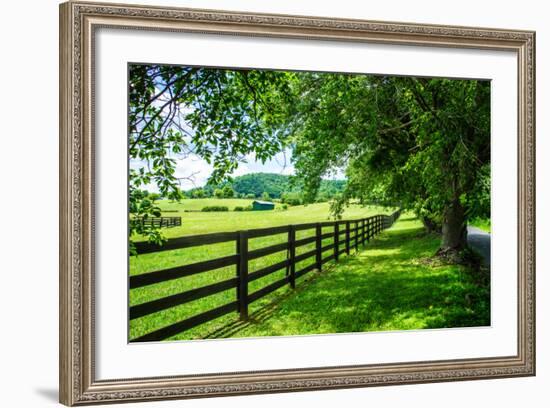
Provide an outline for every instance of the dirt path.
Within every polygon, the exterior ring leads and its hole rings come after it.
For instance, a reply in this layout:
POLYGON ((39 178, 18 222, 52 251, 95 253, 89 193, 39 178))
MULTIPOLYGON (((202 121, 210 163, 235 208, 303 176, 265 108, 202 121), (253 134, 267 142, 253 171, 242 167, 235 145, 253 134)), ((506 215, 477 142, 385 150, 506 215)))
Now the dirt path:
POLYGON ((486 266, 490 266, 491 260, 491 238, 490 234, 478 228, 469 226, 467 228, 467 238, 469 245, 481 255, 483 259, 486 266))

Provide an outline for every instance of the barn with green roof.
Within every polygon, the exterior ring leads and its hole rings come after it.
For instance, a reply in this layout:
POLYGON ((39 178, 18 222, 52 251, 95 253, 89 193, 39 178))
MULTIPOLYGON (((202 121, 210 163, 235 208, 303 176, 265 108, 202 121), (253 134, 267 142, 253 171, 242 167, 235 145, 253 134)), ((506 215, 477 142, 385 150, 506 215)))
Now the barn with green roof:
POLYGON ((255 199, 252 203, 252 208, 254 211, 265 210, 272 210, 275 208, 275 204, 272 202, 256 200, 255 199))

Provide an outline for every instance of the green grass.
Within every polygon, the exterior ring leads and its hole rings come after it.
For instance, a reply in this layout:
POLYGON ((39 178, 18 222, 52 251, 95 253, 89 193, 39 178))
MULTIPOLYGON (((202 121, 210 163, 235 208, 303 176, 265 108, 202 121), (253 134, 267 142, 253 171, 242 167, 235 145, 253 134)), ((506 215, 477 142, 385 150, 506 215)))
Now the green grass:
MULTIPOLYGON (((164 201, 159 204, 164 209, 177 209, 178 213, 171 212, 166 214, 182 216, 183 226, 164 230, 167 237, 172 237, 226 231, 233 231, 273 226, 304 223, 327 220, 329 215, 329 207, 327 203, 320 203, 303 206, 290 207, 286 210, 206 213, 200 212, 181 212, 189 206, 191 201, 202 201, 195 206, 214 205, 231 200, 183 200, 180 204, 164 201)), ((160 252, 130 257, 130 275, 134 275, 221 257, 235 253, 235 242, 224 243, 177 250, 160 252)), ((236 290, 228 290, 218 294, 130 321, 130 339, 134 338, 194 315, 236 300, 236 290)), ((188 277, 131 290, 129 298, 130 306, 157 299, 231 278, 235 276, 235 265, 188 277)), ((174 339, 188 339, 203 338, 221 325, 235 321, 237 315, 233 313, 175 336, 174 339)), ((362 207, 358 205, 353 205, 344 212, 344 219, 362 218, 381 213, 390 213, 392 209, 386 209, 379 207, 362 207)), ((252 272, 286 259, 286 252, 282 251, 250 262, 248 269, 252 272)), ((251 250, 287 241, 287 233, 272 236, 252 239, 248 242, 251 250)), ((249 284, 249 294, 285 276, 285 270, 282 269, 272 274, 249 284)), ((283 288, 251 304, 250 312, 254 312, 269 304, 279 295, 288 292, 289 288, 283 288)), ((297 231, 297 240, 314 234, 315 230, 297 231)), ((297 255, 314 249, 315 243, 297 248, 297 255)), ((308 265, 312 262, 312 258, 297 264, 297 270, 308 265)), ((332 239, 325 239, 323 245, 330 243, 332 239)), ((331 228, 324 228, 323 233, 328 232, 331 228)))
MULTIPOLYGON (((237 206, 246 206, 251 204, 253 200, 247 199, 187 199, 178 203, 165 200, 159 201, 159 206, 163 211, 171 210, 162 214, 166 216, 182 216, 182 227, 163 229, 167 238, 207 233, 233 231, 275 226, 313 222, 329 220, 329 203, 317 203, 304 206, 290 206, 284 211, 279 203, 274 210, 261 211, 223 212, 185 212, 186 209, 196 211, 206 206, 227 206, 231 209, 237 206)), ((391 209, 373 206, 363 207, 359 205, 351 205, 343 215, 344 219, 355 219, 383 213, 390 213, 391 209)), ((135 237, 138 242, 144 238, 135 237)))
MULTIPOLYGON (((203 207, 210 206, 227 206, 229 210, 233 210, 237 206, 245 207, 252 204, 253 199, 225 199, 205 198, 203 199, 184 199, 179 202, 168 200, 159 200, 158 204, 162 211, 170 210, 170 212, 174 210, 179 212, 188 211, 200 211, 203 207)), ((167 214, 162 214, 169 216, 168 212, 167 214)), ((275 205, 280 207, 280 204, 275 205)))
POLYGON ((491 220, 489 219, 482 219, 478 218, 468 222, 469 225, 476 227, 486 232, 490 233, 491 231, 491 220))
MULTIPOLYGON (((435 264, 429 261, 439 246, 439 237, 425 234, 419 222, 403 215, 393 228, 383 233, 355 256, 343 257, 337 265, 327 264, 327 269, 320 273, 312 272, 297 281, 297 290, 284 287, 250 305, 250 322, 239 322, 237 313, 230 314, 175 336, 171 340, 196 339, 214 337, 246 337, 395 330, 484 326, 490 324, 490 301, 489 288, 478 283, 475 275, 464 266, 435 264)), ((235 301, 235 290, 229 290, 219 294, 131 321, 129 338, 133 338, 182 319, 231 301, 235 301)), ((210 246, 132 257, 130 265, 133 274, 225 255, 234 252, 234 245, 219 244, 210 246)), ((232 277, 235 273, 234 266, 190 277, 132 290, 130 294, 130 304, 140 303, 232 277)), ((251 271, 284 259, 285 252, 250 262, 251 271)), ((249 293, 283 277, 284 269, 270 276, 251 283, 249 293)), ((252 240, 251 248, 274 244, 274 238, 252 240)), ((312 246, 306 246, 297 253, 311 250, 312 246)), ((306 259, 303 266, 312 262, 306 259)))
POLYGON ((439 246, 439 236, 424 234, 420 223, 411 218, 403 217, 393 228, 383 233, 356 256, 347 257, 331 269, 318 274, 294 294, 283 300, 269 311, 253 316, 250 323, 242 324, 229 333, 236 337, 333 333, 484 326, 490 325, 490 299, 489 288, 478 283, 477 277, 464 266, 439 264, 428 261, 439 246))

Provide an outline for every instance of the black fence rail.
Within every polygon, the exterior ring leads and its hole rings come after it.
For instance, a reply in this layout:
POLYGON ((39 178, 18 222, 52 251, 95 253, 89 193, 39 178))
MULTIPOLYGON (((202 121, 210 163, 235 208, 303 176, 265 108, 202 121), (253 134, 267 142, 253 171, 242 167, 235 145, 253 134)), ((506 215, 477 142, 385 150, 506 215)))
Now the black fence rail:
POLYGON ((210 271, 220 268, 234 265, 236 272, 235 277, 173 295, 131 306, 128 311, 130 320, 135 319, 231 289, 236 289, 236 300, 156 330, 131 340, 133 342, 162 340, 232 312, 238 312, 242 321, 247 319, 250 304, 278 289, 286 285, 295 288, 296 279, 314 270, 321 271, 324 264, 332 260, 337 261, 342 254, 349 254, 353 247, 356 251, 373 237, 391 226, 401 214, 399 210, 390 215, 378 215, 367 218, 292 225, 241 231, 188 236, 168 240, 161 246, 144 242, 135 244, 137 253, 142 254, 235 241, 236 254, 129 277, 129 288, 134 289, 210 271), (286 259, 249 273, 249 261, 286 250, 286 259), (288 239, 284 242, 249 251, 249 239, 288 233, 288 239), (284 268, 286 272, 285 277, 249 294, 249 283, 269 275, 284 268), (296 240, 296 231, 314 230, 314 235, 296 240), (315 249, 296 255, 296 249, 315 242, 315 249), (296 271, 297 264, 310 258, 312 262, 296 271), (332 239, 330 244, 323 245, 323 240, 332 239), (325 227, 331 227, 332 231, 322 232, 325 227))
POLYGON ((144 217, 138 221, 144 226, 149 226, 161 228, 162 227, 174 227, 181 226, 182 222, 181 217, 144 217))

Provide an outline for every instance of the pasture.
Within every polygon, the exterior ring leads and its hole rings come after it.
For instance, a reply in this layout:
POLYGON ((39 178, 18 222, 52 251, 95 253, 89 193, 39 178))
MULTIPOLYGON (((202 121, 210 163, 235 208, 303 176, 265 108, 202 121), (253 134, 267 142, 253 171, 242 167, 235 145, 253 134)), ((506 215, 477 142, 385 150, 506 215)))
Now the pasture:
MULTIPOLYGON (((164 230, 168 237, 175 237, 216 232, 221 232, 313 222, 327 221, 329 217, 329 207, 327 203, 321 203, 304 206, 290 207, 286 210, 206 213, 200 212, 184 212, 192 200, 184 200, 180 203, 160 202, 161 209, 178 210, 165 215, 182 216, 182 226, 164 230)), ((219 244, 140 255, 130 257, 130 275, 136 275, 186 264, 217 258, 235 253, 235 243, 228 242, 219 244)), ((235 290, 229 290, 204 298, 130 321, 130 340, 144 334, 172 323, 232 301, 235 297, 235 290)), ((230 266, 180 279, 173 280, 130 290, 129 300, 130 306, 143 303, 235 277, 235 266, 230 266)), ((177 335, 172 339, 195 339, 207 337, 215 330, 236 320, 239 316, 233 313, 177 335)), ((391 209, 353 205, 344 213, 344 219, 362 218, 383 213, 389 214, 391 209)), ((249 267, 251 272, 284 260, 286 255, 286 250, 251 261, 249 267)), ((286 241, 287 233, 273 236, 250 239, 250 250, 256 249, 286 241)), ((284 287, 252 304, 249 312, 253 313, 272 303, 275 298, 289 291, 289 287, 284 287)), ((285 269, 279 271, 250 283, 250 290, 254 291, 284 277, 285 269)), ((234 201, 236 205, 242 205, 236 200, 215 200, 209 199, 195 204, 195 208, 206 205, 228 205, 223 202, 234 201)), ((298 248, 297 255, 310 251, 316 247, 314 243, 298 248)), ((312 231, 298 231, 296 239, 308 238, 312 231)), ((323 246, 331 242, 330 238, 323 241, 323 246)), ((309 276, 298 279, 307 280, 309 276)))
MULTIPOLYGON (((239 321, 237 313, 231 313, 170 337, 169 340, 181 340, 234 337, 247 337, 439 328, 485 326, 490 324, 490 306, 489 275, 487 270, 476 271, 466 266, 434 261, 433 255, 439 246, 439 235, 425 233, 421 223, 409 214, 404 214, 394 225, 358 251, 351 251, 352 256, 343 256, 337 264, 331 262, 320 272, 313 272, 298 279, 295 291, 287 285, 249 305, 250 312, 248 321, 239 321)), ((217 294, 130 321, 130 339, 134 339, 162 327, 235 300, 234 288, 217 294)), ((140 255, 131 259, 132 274, 138 274, 153 270, 226 255, 235 252, 234 243, 221 244, 140 255)), ((212 271, 131 290, 130 305, 139 304, 235 277, 235 266, 212 271)), ((251 272, 284 259, 286 253, 279 253, 250 262, 251 272)), ((284 269, 248 284, 252 292, 284 277, 284 269)), ((252 248, 261 248, 287 239, 282 233, 280 237, 264 237, 250 240, 252 248)), ((311 249, 306 246, 297 253, 304 253, 311 249)), ((330 238, 323 240, 323 246, 330 242, 330 238)))
POLYGON ((179 212, 190 211, 200 211, 203 207, 210 206, 227 206, 231 212, 236 206, 244 207, 252 203, 253 199, 225 198, 227 199, 207 198, 196 199, 183 199, 180 201, 163 200, 157 201, 162 211, 175 211, 179 212))
MULTIPOLYGON (((275 210, 263 211, 232 211, 235 206, 247 206, 252 203, 253 199, 192 199, 182 200, 178 203, 162 199, 158 204, 162 211, 170 211, 161 213, 165 216, 182 216, 182 226, 164 230, 164 234, 168 238, 216 232, 226 232, 284 225, 326 221, 330 219, 329 214, 329 204, 325 202, 298 206, 288 206, 288 210, 283 210, 281 204, 276 204, 275 210), (229 206, 230 212, 199 212, 205 206, 229 206)), ((343 219, 354 219, 378 214, 389 213, 395 209, 385 209, 384 207, 352 205, 343 213, 343 219)))
POLYGON ((421 223, 410 215, 404 214, 391 229, 385 231, 355 256, 345 257, 331 269, 315 275, 305 284, 274 306, 265 308, 250 316, 250 321, 236 324, 216 333, 217 337, 249 337, 283 335, 424 329, 490 326, 490 293, 488 283, 489 271, 475 272, 464 266, 430 261, 439 246, 439 235, 425 233, 421 223))

